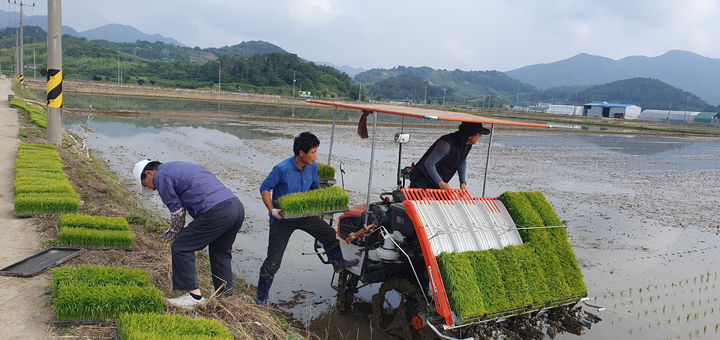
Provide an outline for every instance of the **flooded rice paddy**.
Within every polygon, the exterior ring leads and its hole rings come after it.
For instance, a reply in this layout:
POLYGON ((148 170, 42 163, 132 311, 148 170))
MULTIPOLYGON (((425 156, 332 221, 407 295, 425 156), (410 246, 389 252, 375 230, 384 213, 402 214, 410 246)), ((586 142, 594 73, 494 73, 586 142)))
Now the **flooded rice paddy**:
MULTIPOLYGON (((505 191, 541 190, 567 225, 570 239, 582 268, 592 305, 606 307, 601 311, 585 306, 603 319, 583 339, 708 339, 720 337, 720 284, 718 280, 720 231, 720 139, 693 137, 661 137, 606 134, 574 134, 547 131, 498 129, 494 137, 486 196, 496 196, 505 191)), ((329 123, 243 121, 231 118, 206 122, 196 119, 117 118, 97 116, 90 121, 89 147, 100 151, 108 164, 130 186, 133 163, 144 157, 165 161, 179 160, 198 163, 212 171, 239 196, 246 208, 246 221, 234 246, 233 263, 235 274, 254 284, 267 247, 267 212, 260 200, 259 185, 274 165, 292 155, 292 137, 303 131, 311 131, 321 139, 318 161, 327 162, 331 128, 329 123)), ((270 300, 324 337, 337 338, 384 339, 385 335, 369 326, 370 298, 378 289, 377 284, 361 288, 353 311, 342 315, 334 311, 335 291, 330 288, 331 266, 321 264, 314 255, 301 255, 312 250, 313 239, 299 231, 293 235, 271 291, 270 300)), ((351 204, 364 203, 366 198, 371 139, 359 139, 355 126, 337 126, 331 164, 338 169, 336 179, 350 194, 351 204)), ((378 130, 371 199, 396 186, 397 148, 392 139, 399 127, 380 126, 378 130)), ((403 166, 418 160, 434 139, 452 130, 406 128, 412 140, 403 147, 403 166)), ((468 190, 478 197, 482 191, 487 139, 483 138, 470 154, 468 160, 468 190)), ((67 129, 82 137, 87 117, 75 116, 63 120, 67 129)), ((152 208, 167 214, 157 195, 146 201, 152 208)), ((357 120, 358 114, 351 113, 344 119, 357 120)), ((564 334, 559 338, 573 338, 577 336, 564 334)))

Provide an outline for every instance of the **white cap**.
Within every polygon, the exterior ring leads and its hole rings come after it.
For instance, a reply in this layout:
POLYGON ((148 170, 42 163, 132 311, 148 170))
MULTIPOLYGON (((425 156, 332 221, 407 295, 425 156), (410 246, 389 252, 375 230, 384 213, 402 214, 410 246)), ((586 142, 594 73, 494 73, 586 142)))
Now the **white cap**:
POLYGON ((152 161, 147 159, 143 159, 134 165, 133 174, 135 180, 138 184, 140 189, 140 194, 143 196, 149 196, 153 194, 154 190, 150 188, 143 186, 141 180, 141 176, 146 165, 152 161))

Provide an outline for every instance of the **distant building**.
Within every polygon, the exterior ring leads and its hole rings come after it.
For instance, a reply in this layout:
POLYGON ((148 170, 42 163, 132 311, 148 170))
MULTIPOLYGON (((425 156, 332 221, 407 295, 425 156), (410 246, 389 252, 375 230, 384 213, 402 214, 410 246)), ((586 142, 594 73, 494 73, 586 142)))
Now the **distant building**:
POLYGON ((311 91, 299 91, 299 97, 302 97, 307 98, 312 97, 311 91))
POLYGON ((679 123, 684 123, 693 122, 695 117, 701 113, 695 111, 661 110, 657 110, 647 109, 642 111, 641 115, 637 118, 639 120, 660 122, 679 123))
POLYGON ((583 106, 563 105, 559 105, 551 104, 547 107, 546 113, 553 114, 576 115, 583 115, 583 106))
POLYGON ((719 114, 712 112, 682 111, 676 110, 643 110, 637 120, 673 123, 693 123, 708 124, 717 123, 717 120, 720 119, 719 114))
POLYGON ((630 104, 619 104, 603 102, 604 103, 589 103, 584 105, 583 112, 584 117, 585 116, 610 118, 637 119, 641 112, 641 108, 638 106, 630 104))

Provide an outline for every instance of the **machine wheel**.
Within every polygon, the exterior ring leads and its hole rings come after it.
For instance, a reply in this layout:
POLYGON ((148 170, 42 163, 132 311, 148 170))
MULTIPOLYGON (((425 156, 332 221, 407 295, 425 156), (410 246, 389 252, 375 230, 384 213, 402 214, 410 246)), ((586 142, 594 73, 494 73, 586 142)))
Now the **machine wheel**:
POLYGON ((394 279, 394 280, 382 283, 378 293, 372 297, 372 301, 373 317, 377 326, 388 334, 401 339, 432 339, 436 335, 427 327, 422 328, 422 320, 418 315, 427 315, 427 307, 421 292, 416 285, 407 280, 401 279, 394 279), (396 307, 387 302, 387 292, 394 291, 401 296, 399 303, 396 307))
POLYGON ((357 285, 358 285, 359 277, 352 273, 347 270, 344 270, 338 274, 338 286, 336 298, 336 307, 339 312, 342 313, 350 309, 354 298, 355 292, 356 294, 358 290, 357 285))

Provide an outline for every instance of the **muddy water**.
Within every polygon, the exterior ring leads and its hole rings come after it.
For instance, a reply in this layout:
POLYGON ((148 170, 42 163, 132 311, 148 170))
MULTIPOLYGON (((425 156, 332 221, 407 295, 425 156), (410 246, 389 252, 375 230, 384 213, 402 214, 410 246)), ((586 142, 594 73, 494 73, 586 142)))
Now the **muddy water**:
MULTIPOLYGON (((720 337, 720 282, 717 278, 719 269, 720 193, 720 140, 707 138, 661 138, 618 135, 576 134, 501 130, 496 132, 486 196, 496 196, 505 191, 542 190, 567 224, 571 242, 582 267, 592 304, 607 308, 596 313, 605 320, 595 326, 584 338, 693 339, 720 337)), ((199 163, 212 171, 237 194, 246 206, 246 222, 234 246, 233 271, 248 281, 255 283, 267 246, 267 216, 258 194, 259 184, 274 165, 292 154, 292 136, 309 129, 321 139, 319 162, 327 162, 330 124, 265 123, 232 121, 207 123, 192 121, 95 117, 90 124, 89 147, 102 151, 110 167, 129 183, 131 166, 140 158, 147 157, 163 161, 180 160, 199 163)), ((333 311, 334 291, 330 288, 331 268, 320 263, 315 256, 301 254, 312 250, 312 239, 299 231, 293 235, 272 289, 270 300, 322 335, 332 338, 384 339, 382 332, 369 328, 369 299, 377 290, 377 286, 361 287, 355 311, 340 316, 333 311)), ((353 127, 340 126, 336 132, 332 163, 337 169, 341 163, 345 174, 336 178, 350 192, 351 204, 365 203, 371 141, 358 138, 353 127)), ((397 145, 391 141, 398 128, 381 126, 378 130, 371 198, 396 185, 397 145)), ((404 166, 417 160, 431 143, 446 131, 436 130, 406 129, 413 136, 403 149, 404 166)), ((469 155, 468 187, 472 194, 481 195, 486 146, 480 144, 469 155)), ((65 119, 66 128, 81 135, 85 117, 65 119)), ((147 203, 159 211, 166 211, 156 195, 147 203)))

